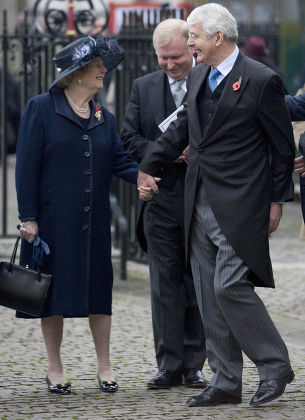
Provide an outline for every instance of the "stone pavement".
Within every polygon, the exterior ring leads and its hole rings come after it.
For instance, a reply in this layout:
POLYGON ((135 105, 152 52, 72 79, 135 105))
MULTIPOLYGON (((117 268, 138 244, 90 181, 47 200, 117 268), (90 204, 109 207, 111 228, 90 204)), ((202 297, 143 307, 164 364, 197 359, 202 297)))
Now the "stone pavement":
MULTIPOLYGON (((305 290, 304 283, 305 259, 305 242, 297 240, 301 217, 299 203, 285 204, 283 221, 279 230, 270 241, 273 264, 277 286, 276 290, 262 289, 258 290, 283 336, 287 344, 296 376, 295 381, 286 387, 286 392, 277 400, 259 408, 250 407, 248 403, 257 388, 258 379, 255 367, 246 357, 243 378, 243 404, 232 406, 225 405, 209 408, 189 408, 185 402, 190 396, 198 394, 198 391, 179 386, 166 390, 147 390, 145 385, 148 379, 156 373, 152 336, 149 293, 148 271, 147 266, 133 263, 128 264, 128 280, 124 282, 115 278, 111 353, 113 366, 120 389, 116 394, 102 394, 97 387, 95 354, 87 319, 68 319, 65 323, 65 333, 62 352, 68 378, 72 381, 73 393, 66 396, 54 395, 47 392, 44 380, 46 369, 46 357, 43 342, 41 337, 39 320, 29 320, 15 319, 13 311, 0 307, 0 419, 18 420, 29 419, 96 419, 129 420, 164 419, 169 420, 192 419, 242 420, 255 419, 285 420, 289 419, 300 420, 305 418, 305 327, 305 290)), ((211 372, 206 364, 204 371, 207 378, 211 378, 211 372)))

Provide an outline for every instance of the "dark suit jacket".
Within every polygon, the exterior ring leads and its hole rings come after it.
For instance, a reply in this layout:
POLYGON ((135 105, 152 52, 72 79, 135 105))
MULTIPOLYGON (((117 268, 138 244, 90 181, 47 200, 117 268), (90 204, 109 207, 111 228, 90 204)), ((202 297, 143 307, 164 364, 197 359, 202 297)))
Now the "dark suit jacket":
POLYGON ((290 115, 292 121, 304 121, 305 119, 305 93, 296 96, 286 95, 285 98, 286 104, 288 108, 290 115))
POLYGON ((221 229, 236 252, 251 269, 250 278, 255 285, 274 287, 274 283, 269 253, 268 232, 270 203, 293 200, 293 185, 291 179, 294 157, 294 146, 292 129, 288 112, 285 102, 282 81, 272 70, 240 53, 227 79, 223 92, 209 127, 201 138, 197 106, 197 97, 210 69, 202 64, 192 69, 188 79, 188 95, 187 106, 178 114, 178 118, 159 139, 154 142, 140 164, 140 170, 153 175, 170 160, 175 159, 189 142, 190 150, 185 186, 185 229, 186 249, 188 248, 189 234, 199 173, 201 174, 208 199, 221 229), (240 89, 234 92, 232 85, 242 77, 240 89), (271 148, 272 163, 268 152, 271 148))
MULTIPOLYGON (((154 140, 158 138, 162 133, 158 126, 168 115, 165 108, 165 88, 169 88, 167 75, 161 70, 157 71, 135 79, 133 83, 129 101, 124 118, 121 132, 120 134, 125 148, 137 162, 141 162, 147 150, 154 140)), ((158 171, 158 174, 161 178, 159 185, 160 190, 166 187, 170 192, 177 177, 181 172, 185 173, 185 164, 174 164, 173 160, 167 163, 165 170, 158 171)), ((137 236, 140 244, 143 250, 147 252, 147 245, 143 227, 143 214, 145 203, 142 202, 137 227, 137 236)), ((170 93, 170 112, 174 112, 176 107, 170 93)))

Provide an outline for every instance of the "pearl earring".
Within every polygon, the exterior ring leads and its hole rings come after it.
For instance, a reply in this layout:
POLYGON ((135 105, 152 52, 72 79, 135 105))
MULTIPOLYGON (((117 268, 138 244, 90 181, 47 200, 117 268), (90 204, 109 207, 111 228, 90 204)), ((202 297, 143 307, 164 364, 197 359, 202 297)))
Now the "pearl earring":
POLYGON ((80 85, 82 83, 82 79, 78 79, 78 84, 80 85))

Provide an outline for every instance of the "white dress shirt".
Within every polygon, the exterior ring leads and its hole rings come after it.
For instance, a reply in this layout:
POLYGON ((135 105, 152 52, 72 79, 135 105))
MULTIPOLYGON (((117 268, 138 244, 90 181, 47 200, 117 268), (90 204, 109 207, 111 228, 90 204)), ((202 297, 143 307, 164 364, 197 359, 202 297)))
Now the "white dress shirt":
POLYGON ((232 69, 239 53, 239 49, 236 45, 236 47, 232 54, 228 57, 221 63, 217 66, 217 68, 221 74, 218 75, 216 79, 217 85, 218 86, 221 81, 227 76, 232 69))

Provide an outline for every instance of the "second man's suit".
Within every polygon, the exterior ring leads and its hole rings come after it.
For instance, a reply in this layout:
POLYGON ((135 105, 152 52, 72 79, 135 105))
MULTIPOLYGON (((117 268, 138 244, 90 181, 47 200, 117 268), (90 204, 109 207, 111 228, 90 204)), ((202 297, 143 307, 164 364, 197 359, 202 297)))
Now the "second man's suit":
MULTIPOLYGON (((183 211, 184 181, 186 170, 186 163, 170 163, 165 170, 160 171, 159 175, 162 180, 159 185, 159 194, 155 195, 152 201, 143 204, 140 215, 137 228, 138 238, 143 249, 148 252, 151 284, 152 317, 156 356, 158 368, 177 371, 189 368, 195 368, 201 370, 205 359, 203 331, 192 279, 186 269, 184 254, 184 234, 183 211)), ((121 132, 121 137, 125 148, 133 157, 136 161, 140 163, 151 143, 162 134, 158 125, 176 109, 167 76, 163 71, 159 70, 139 78, 134 81, 121 132)))

